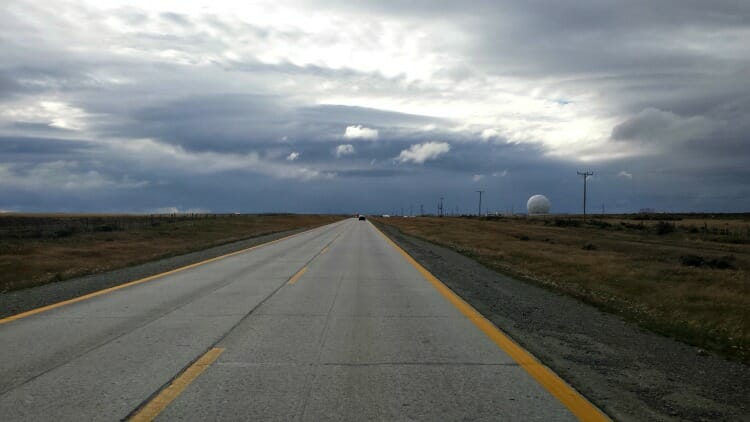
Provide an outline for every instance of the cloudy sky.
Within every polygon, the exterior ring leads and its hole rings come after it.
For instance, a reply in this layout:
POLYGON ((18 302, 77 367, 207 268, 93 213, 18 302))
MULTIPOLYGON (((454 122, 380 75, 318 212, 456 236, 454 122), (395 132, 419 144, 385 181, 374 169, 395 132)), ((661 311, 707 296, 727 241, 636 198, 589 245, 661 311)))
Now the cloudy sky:
POLYGON ((596 173, 588 182, 592 209, 631 213, 645 207, 668 211, 750 211, 750 2, 742 0, 522 1, 250 1, 40 1, 7 0, 0 3, 0 211, 85 211, 344 212, 393 213, 412 208, 433 212, 439 197, 444 195, 447 211, 476 212, 477 190, 486 190, 484 203, 490 211, 524 210, 527 197, 545 193, 556 212, 580 212, 582 193, 581 169, 596 173))

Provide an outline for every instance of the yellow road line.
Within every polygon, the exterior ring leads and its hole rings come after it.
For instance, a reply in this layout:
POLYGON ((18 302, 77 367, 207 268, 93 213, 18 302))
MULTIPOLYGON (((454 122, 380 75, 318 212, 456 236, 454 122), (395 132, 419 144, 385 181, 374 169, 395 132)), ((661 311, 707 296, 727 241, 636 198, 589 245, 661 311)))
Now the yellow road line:
MULTIPOLYGON (((294 275, 286 284, 294 285, 299 279, 307 270, 307 266, 305 266, 294 275)), ((326 253, 330 247, 326 246, 308 262, 308 265, 316 258, 321 255, 326 253)), ((339 233, 329 244, 329 245, 333 243, 339 237, 341 233, 339 233)))
POLYGON ((580 421, 610 421, 608 417, 555 373, 509 337, 422 266, 400 247, 381 231, 373 225, 387 241, 392 246, 436 288, 440 294, 452 304, 538 382, 573 413, 580 421))
POLYGON ((212 348, 191 365, 168 386, 129 419, 129 421, 140 422, 152 421, 173 401, 203 372, 219 357, 225 349, 221 348, 212 348))
POLYGON ((287 284, 293 285, 294 284, 298 281, 307 270, 307 265, 300 270, 289 280, 287 284))
POLYGON ((128 287, 144 283, 156 279, 213 262, 276 243, 318 228, 315 228, 257 245, 237 251, 216 257, 165 272, 104 289, 71 299, 34 309, 1 319, 0 324, 3 324, 67 305, 86 300, 128 287))

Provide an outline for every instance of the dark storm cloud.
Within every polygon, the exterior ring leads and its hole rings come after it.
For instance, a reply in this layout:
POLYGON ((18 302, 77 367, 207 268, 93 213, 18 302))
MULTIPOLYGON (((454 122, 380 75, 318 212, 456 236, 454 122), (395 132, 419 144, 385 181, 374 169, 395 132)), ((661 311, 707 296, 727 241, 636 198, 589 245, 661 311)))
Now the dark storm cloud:
POLYGON ((217 95, 191 97, 134 110, 127 120, 115 127, 107 128, 110 133, 143 137, 153 137, 191 149, 200 150, 231 151, 246 151, 263 144, 267 144, 279 139, 288 131, 291 123, 288 118, 291 111, 280 103, 279 99, 270 96, 252 95, 223 94, 217 95))
POLYGON ((343 177, 364 178, 377 178, 388 177, 403 176, 408 174, 408 171, 403 170, 393 168, 395 169, 369 169, 347 170, 340 171, 336 172, 343 177))
POLYGON ((616 140, 637 141, 648 143, 657 142, 668 143, 672 140, 691 140, 703 138, 711 131, 711 121, 701 116, 682 118, 672 113, 662 111, 652 108, 648 108, 614 127, 612 131, 612 138, 616 140))
POLYGON ((433 117, 402 113, 363 107, 334 105, 323 105, 319 106, 298 108, 298 115, 301 121, 328 121, 334 123, 359 123, 368 125, 387 126, 395 126, 419 124, 424 125, 433 123, 441 123, 443 119, 438 119, 433 117))
POLYGON ((468 53, 470 62, 485 64, 500 72, 540 78, 549 77, 560 78, 562 86, 586 85, 611 97, 617 107, 624 111, 637 112, 647 107, 695 115, 707 112, 712 106, 748 93, 747 59, 743 57, 743 47, 721 54, 726 48, 745 38, 750 16, 750 4, 743 2, 693 2, 675 1, 653 2, 606 2, 592 1, 574 2, 536 1, 532 2, 503 2, 494 7, 494 19, 477 19, 470 17, 477 25, 475 49, 468 53))
POLYGON ((363 27, 352 34, 283 25, 246 22, 236 17, 121 8, 103 13, 78 3, 68 8, 76 23, 69 27, 64 16, 42 6, 21 2, 0 14, 2 60, 0 68, 0 209, 142 211, 166 207, 209 209, 219 211, 284 211, 389 213, 422 203, 431 211, 439 196, 446 196, 448 209, 473 210, 476 189, 485 189, 489 210, 523 210, 527 197, 538 192, 549 196, 556 212, 578 212, 581 183, 575 172, 586 167, 596 171, 590 185, 592 204, 604 204, 609 211, 635 211, 641 208, 694 211, 741 211, 750 209, 747 163, 750 159, 750 50, 746 41, 750 30, 750 3, 737 1, 585 2, 533 1, 476 1, 469 7, 456 1, 424 1, 406 2, 342 1, 310 2, 310 13, 349 13, 335 22, 360 21, 363 27), (361 102, 359 106, 330 105, 330 98, 363 97, 412 107, 455 99, 470 103, 494 100, 489 89, 495 78, 512 78, 505 90, 546 99, 558 105, 592 102, 585 116, 536 115, 520 107, 515 114, 540 122, 580 117, 613 121, 594 151, 598 160, 582 162, 533 138, 506 143, 502 132, 488 141, 480 136, 483 128, 455 119, 392 111, 361 102), (417 52, 413 59, 436 55, 426 81, 408 77, 412 63, 396 72, 357 69, 357 53, 392 37, 397 48, 415 41, 391 28, 402 21, 407 29, 424 29, 430 50, 417 52), (306 61, 278 53, 298 45, 321 47, 343 42, 351 59, 326 66, 325 56, 306 61), (423 163, 394 161, 401 151, 426 142, 448 142, 451 151, 423 163), (75 119, 81 131, 52 126, 55 110, 36 116, 39 101, 56 101, 81 112, 75 119), (345 129, 356 124, 379 133, 375 139, 345 139, 345 129), (127 35, 106 33, 109 19, 128 27, 127 35), (273 54, 265 59, 244 51, 259 46, 273 54), (353 153, 336 157, 336 146, 352 144, 353 153), (606 157, 610 149, 624 148, 628 154, 606 157))
POLYGON ((384 128, 382 139, 416 140, 413 135, 405 134, 398 127, 444 122, 440 119, 362 107, 322 105, 298 105, 284 97, 269 95, 235 94, 220 94, 188 97, 133 109, 122 119, 113 124, 101 124, 99 129, 111 135, 155 138, 193 150, 202 151, 249 151, 258 149, 300 144, 299 148, 308 152, 305 157, 316 156, 330 158, 330 148, 337 143, 352 142, 343 138, 346 127, 357 124, 373 128, 384 128), (318 145, 314 143, 323 141, 326 145, 318 145))
POLYGON ((23 154, 28 154, 34 157, 41 155, 55 154, 73 154, 77 152, 91 147, 90 142, 65 140, 50 138, 9 137, 5 136, 0 136, 0 154, 2 154, 2 161, 11 161, 12 155, 23 154))
POLYGON ((7 76, 0 72, 0 99, 2 99, 18 93, 23 92, 23 87, 13 78, 7 76))
POLYGON ((604 2, 599 1, 563 2, 546 0, 525 2, 497 1, 480 1, 467 8, 453 2, 327 2, 332 7, 343 7, 398 16, 407 15, 418 19, 422 16, 432 19, 448 18, 472 29, 466 33, 473 39, 461 53, 465 61, 451 71, 460 76, 470 69, 490 69, 502 75, 558 80, 548 90, 560 89, 606 96, 610 107, 622 115, 636 115, 650 109, 676 114, 680 118, 704 118, 720 122, 728 120, 726 108, 740 103, 742 119, 747 120, 750 113, 747 103, 750 96, 749 51, 746 41, 750 24, 750 3, 734 1, 650 1, 604 2))
POLYGON ((91 86, 93 81, 78 72, 79 69, 58 68, 42 66, 17 66, 13 67, 0 67, 0 98, 18 95, 38 93, 52 90, 69 91, 84 89, 91 86))

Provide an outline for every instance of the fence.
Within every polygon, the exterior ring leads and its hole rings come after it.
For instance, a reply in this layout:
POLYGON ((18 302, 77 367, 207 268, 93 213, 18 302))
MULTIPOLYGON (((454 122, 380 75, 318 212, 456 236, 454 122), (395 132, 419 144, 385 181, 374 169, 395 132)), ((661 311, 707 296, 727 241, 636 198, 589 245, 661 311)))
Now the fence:
POLYGON ((235 217, 235 214, 215 214, 182 213, 178 214, 163 214, 104 216, 89 215, 75 216, 0 216, 0 239, 51 238, 59 238, 71 236, 76 233, 95 232, 108 232, 132 230, 194 220, 200 220, 235 217))

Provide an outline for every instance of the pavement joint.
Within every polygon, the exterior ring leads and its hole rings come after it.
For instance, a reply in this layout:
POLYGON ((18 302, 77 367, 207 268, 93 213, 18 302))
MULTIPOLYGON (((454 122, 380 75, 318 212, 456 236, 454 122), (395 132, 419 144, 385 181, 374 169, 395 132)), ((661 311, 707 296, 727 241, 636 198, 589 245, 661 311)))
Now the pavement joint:
MULTIPOLYGON (((279 285, 262 300, 253 307, 238 321, 234 324, 211 345, 209 350, 213 349, 225 339, 233 330, 239 326, 253 314, 258 309, 285 286, 288 282, 288 281, 279 285)), ((126 420, 132 416, 137 414, 142 409, 149 406, 150 402, 163 391, 171 385, 175 378, 173 378, 168 382, 154 392, 154 394, 145 400, 134 409, 129 416, 125 418, 126 420)), ((318 252, 302 267, 304 268, 320 253, 318 252)), ((191 363, 182 370, 176 376, 182 373, 193 364, 191 363)))

